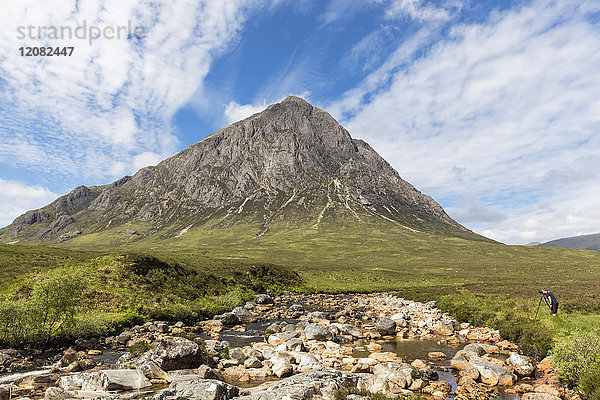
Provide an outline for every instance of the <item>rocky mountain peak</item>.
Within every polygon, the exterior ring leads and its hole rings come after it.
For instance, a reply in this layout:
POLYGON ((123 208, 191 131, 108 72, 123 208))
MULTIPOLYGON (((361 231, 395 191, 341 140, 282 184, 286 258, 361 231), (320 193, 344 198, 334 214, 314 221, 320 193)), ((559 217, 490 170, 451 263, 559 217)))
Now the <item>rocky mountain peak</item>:
POLYGON ((131 177, 125 177, 109 185, 89 188, 79 187, 46 207, 28 213, 0 232, 0 241, 70 240, 81 235, 108 230, 132 231, 118 228, 123 225, 142 225, 146 231, 137 233, 139 238, 161 231, 167 237, 178 231, 209 226, 223 229, 240 224, 253 226, 258 237, 268 233, 270 229, 283 223, 316 228, 326 223, 360 224, 367 221, 395 226, 412 232, 431 231, 453 232, 463 235, 467 230, 451 219, 431 197, 423 194, 401 178, 399 174, 364 141, 354 139, 329 113, 313 106, 299 97, 289 96, 279 103, 268 106, 264 111, 222 129, 155 166, 144 168, 131 177))

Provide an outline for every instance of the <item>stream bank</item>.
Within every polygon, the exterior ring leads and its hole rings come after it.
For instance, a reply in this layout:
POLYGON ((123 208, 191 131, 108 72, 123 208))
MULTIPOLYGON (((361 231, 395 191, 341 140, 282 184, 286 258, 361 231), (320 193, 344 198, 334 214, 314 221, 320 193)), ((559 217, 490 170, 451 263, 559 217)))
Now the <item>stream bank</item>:
POLYGON ((288 295, 275 298, 265 294, 256 296, 255 301, 209 320, 190 325, 157 321, 134 327, 120 335, 98 340, 80 341, 78 348, 66 350, 49 370, 12 380, 8 386, 11 398, 62 400, 67 398, 240 399, 330 399, 348 394, 347 398, 357 399, 355 392, 384 394, 388 396, 415 395, 433 399, 484 399, 488 398, 538 400, 576 399, 576 395, 559 387, 547 360, 539 364, 519 354, 515 344, 502 340, 496 330, 462 324, 436 308, 435 302, 421 303, 400 299, 392 293, 346 295, 288 295))

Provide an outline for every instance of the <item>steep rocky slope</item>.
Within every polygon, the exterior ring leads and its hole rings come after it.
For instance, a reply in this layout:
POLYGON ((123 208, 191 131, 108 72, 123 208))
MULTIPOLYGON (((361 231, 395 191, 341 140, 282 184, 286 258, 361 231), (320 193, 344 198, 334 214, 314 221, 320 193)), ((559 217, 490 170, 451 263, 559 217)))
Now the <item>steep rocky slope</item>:
POLYGON ((480 240, 484 238, 472 233, 450 218, 438 203, 402 179, 397 172, 364 141, 355 139, 330 115, 297 97, 289 97, 263 111, 223 129, 154 166, 141 169, 133 176, 126 176, 109 185, 90 187, 81 186, 45 207, 25 213, 0 232, 0 242, 78 243, 86 235, 110 232, 113 242, 119 237, 131 241, 142 241, 145 237, 158 234, 166 240, 179 237, 197 229, 222 229, 247 227, 247 234, 257 238, 270 234, 270 230, 292 226, 318 229, 323 224, 381 224, 389 229, 434 233, 480 240))

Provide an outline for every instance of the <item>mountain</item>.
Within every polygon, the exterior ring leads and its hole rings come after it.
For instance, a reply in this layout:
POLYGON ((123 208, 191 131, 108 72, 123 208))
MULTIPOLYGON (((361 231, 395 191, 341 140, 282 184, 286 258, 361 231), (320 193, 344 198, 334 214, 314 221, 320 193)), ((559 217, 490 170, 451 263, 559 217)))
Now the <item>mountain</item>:
POLYGON ((539 245, 541 246, 556 247, 560 247, 570 249, 580 249, 600 251, 600 232, 595 234, 590 234, 570 237, 554 240, 539 245))
POLYGON ((143 168, 132 176, 126 176, 109 185, 88 187, 80 186, 41 209, 26 212, 0 231, 0 243, 25 243, 94 248, 143 248, 185 243, 185 248, 196 249, 201 243, 210 244, 227 237, 241 246, 241 239, 260 244, 260 239, 278 233, 293 233, 305 238, 344 232, 366 235, 370 232, 401 232, 405 235, 434 235, 488 241, 468 230, 449 217, 438 203, 402 179, 397 172, 364 141, 355 139, 329 114, 297 97, 288 97, 281 102, 271 105, 263 111, 227 127, 154 166, 143 168))

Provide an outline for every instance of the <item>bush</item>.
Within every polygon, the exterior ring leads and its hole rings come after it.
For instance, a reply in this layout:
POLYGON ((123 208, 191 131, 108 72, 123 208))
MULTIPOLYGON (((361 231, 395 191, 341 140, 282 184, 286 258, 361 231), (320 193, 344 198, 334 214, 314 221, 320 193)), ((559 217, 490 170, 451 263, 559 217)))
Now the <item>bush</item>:
POLYGON ((25 299, 13 301, 6 299, 0 303, 0 342, 15 345, 25 341, 33 343, 40 343, 62 335, 66 335, 75 324, 75 318, 80 302, 84 287, 84 282, 81 277, 61 270, 57 270, 45 279, 35 283, 31 296, 25 299))
POLYGON ((581 390, 585 393, 588 400, 600 400, 600 362, 596 362, 582 375, 579 382, 579 386, 581 390))
POLYGON ((598 392, 600 377, 600 337, 590 333, 578 333, 558 341, 552 351, 556 367, 560 370, 559 379, 570 387, 578 387, 591 399, 598 399, 598 392))

